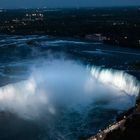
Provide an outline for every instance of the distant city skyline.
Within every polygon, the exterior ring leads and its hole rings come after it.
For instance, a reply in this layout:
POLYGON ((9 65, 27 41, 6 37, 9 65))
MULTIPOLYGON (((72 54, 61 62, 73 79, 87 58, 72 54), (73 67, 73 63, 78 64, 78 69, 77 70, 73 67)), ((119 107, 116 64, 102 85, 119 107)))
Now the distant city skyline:
POLYGON ((0 0, 0 8, 14 9, 15 8, 45 8, 43 7, 50 8, 58 8, 75 7, 102 7, 119 6, 139 6, 140 4, 140 0, 0 0))

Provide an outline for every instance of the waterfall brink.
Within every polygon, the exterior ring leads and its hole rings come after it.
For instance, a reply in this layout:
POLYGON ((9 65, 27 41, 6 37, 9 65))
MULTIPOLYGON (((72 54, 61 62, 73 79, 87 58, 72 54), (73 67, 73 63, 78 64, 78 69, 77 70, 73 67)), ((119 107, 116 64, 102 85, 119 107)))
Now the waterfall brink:
POLYGON ((110 86, 113 86, 120 90, 125 92, 126 93, 131 96, 138 96, 140 89, 140 84, 138 80, 134 77, 122 71, 110 69, 104 69, 97 67, 92 66, 94 67, 90 68, 91 74, 92 76, 101 82, 110 86))
POLYGON ((106 103, 106 105, 100 104, 104 107, 113 108, 119 110, 124 110, 134 106, 136 98, 139 95, 140 85, 136 78, 122 71, 115 70, 109 69, 103 69, 99 67, 94 66, 86 67, 85 65, 77 63, 72 61, 61 60, 57 60, 53 61, 44 64, 39 67, 36 67, 32 69, 30 78, 24 81, 14 84, 10 84, 0 88, 0 111, 11 111, 23 117, 28 117, 32 118, 34 117, 38 117, 46 112, 51 114, 55 114, 56 110, 60 110, 56 107, 60 106, 67 107, 72 107, 76 109, 80 109, 89 106, 93 103, 93 104, 100 101, 106 103))

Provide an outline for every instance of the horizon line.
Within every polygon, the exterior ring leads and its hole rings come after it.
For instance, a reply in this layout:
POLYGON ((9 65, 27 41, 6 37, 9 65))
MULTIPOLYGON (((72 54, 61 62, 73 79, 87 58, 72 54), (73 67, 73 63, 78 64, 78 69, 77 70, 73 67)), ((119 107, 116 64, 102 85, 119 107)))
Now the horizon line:
POLYGON ((37 9, 87 9, 90 8, 90 9, 94 8, 92 9, 97 8, 121 8, 125 7, 123 8, 132 7, 140 7, 140 5, 116 5, 118 6, 112 5, 114 6, 90 6, 92 7, 88 6, 81 6, 77 7, 79 6, 64 7, 53 7, 55 8, 51 7, 29 7, 31 8, 22 7, 8 8, 4 8, 0 7, 0 10, 19 10, 22 9, 20 10, 26 9, 24 10, 28 10, 32 9, 30 10, 37 9))

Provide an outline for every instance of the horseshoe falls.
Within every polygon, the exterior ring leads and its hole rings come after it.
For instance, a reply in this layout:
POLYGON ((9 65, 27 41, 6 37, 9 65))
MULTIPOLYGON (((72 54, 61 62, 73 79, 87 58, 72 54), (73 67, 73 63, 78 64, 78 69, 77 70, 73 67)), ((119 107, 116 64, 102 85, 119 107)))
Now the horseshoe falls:
POLYGON ((105 44, 86 42, 82 40, 58 38, 53 38, 46 36, 25 36, 7 37, 5 36, 0 38, 3 43, 0 47, 1 54, 0 63, 0 131, 0 139, 9 139, 9 137, 15 139, 15 135, 20 140, 30 139, 37 140, 56 140, 60 139, 71 140, 76 140, 85 138, 98 132, 98 130, 103 128, 114 121, 119 114, 135 106, 135 103, 140 91, 139 72, 133 69, 130 62, 140 59, 139 57, 139 53, 130 51, 130 50, 119 48, 118 50, 114 49, 110 52, 110 46, 103 45, 105 44), (14 42, 14 51, 7 52, 7 47, 10 51, 14 42), (133 53, 133 56, 130 57, 129 53, 133 53), (33 43, 28 44, 29 41, 33 43))

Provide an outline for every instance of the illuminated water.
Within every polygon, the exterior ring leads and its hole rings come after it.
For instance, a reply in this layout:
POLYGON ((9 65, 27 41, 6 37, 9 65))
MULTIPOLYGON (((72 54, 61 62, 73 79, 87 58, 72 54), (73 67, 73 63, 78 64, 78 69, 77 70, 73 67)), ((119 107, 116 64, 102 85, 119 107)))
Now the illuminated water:
MULTIPOLYGON (((0 139, 6 139, 8 140, 13 139, 44 140, 56 140, 63 139, 68 140, 83 139, 95 133, 100 129, 106 126, 110 123, 114 121, 116 117, 119 113, 132 107, 135 105, 135 101, 139 91, 139 81, 133 76, 126 72, 131 71, 127 64, 130 62, 138 60, 139 56, 138 52, 127 50, 118 50, 114 48, 111 52, 109 46, 105 46, 104 44, 86 42, 79 40, 52 38, 50 38, 43 36, 31 36, 19 37, 1 36, 0 45, 1 56, 0 59, 0 71, 1 77, 0 81, 1 86, 0 91, 0 139), (127 54, 134 53, 131 57, 127 54)), ((139 74, 134 70, 133 74, 137 76, 139 74)))

